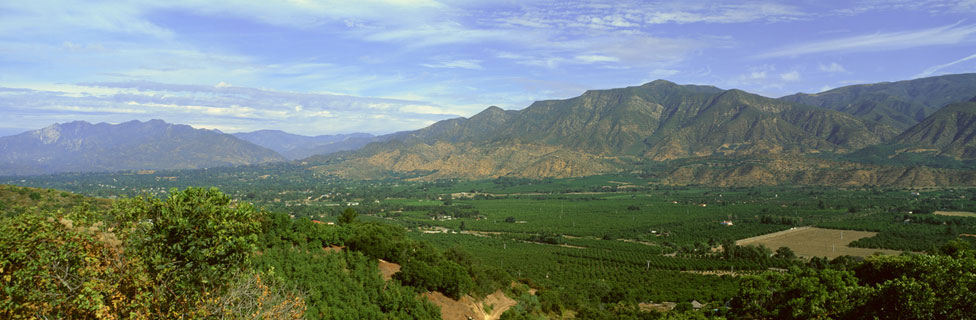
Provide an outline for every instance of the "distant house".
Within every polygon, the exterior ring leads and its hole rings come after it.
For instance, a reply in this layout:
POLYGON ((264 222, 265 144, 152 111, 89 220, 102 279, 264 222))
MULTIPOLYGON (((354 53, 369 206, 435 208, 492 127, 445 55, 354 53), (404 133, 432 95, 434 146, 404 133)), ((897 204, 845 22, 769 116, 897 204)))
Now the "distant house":
POLYGON ((722 225, 727 226, 732 226, 734 225, 732 221, 730 220, 727 220, 720 222, 722 225))
POLYGON ((693 309, 698 310, 700 310, 703 306, 701 303, 696 300, 693 300, 691 303, 693 309))

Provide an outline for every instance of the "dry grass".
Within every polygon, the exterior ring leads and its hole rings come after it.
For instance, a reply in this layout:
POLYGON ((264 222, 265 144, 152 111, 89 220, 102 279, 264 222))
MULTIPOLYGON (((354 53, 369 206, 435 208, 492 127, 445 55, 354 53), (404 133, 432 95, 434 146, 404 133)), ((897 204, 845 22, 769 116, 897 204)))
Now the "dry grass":
POLYGON ((959 211, 935 211, 934 214, 939 215, 949 216, 970 217, 976 217, 976 213, 971 212, 959 211))
POLYGON ((847 246, 852 242, 862 238, 875 236, 876 232, 829 229, 810 227, 801 227, 737 241, 736 245, 756 245, 761 244, 773 250, 782 247, 789 247, 800 257, 824 257, 833 258, 844 255, 859 256, 868 256, 878 252, 886 254, 900 254, 902 251, 881 249, 853 248, 847 246))

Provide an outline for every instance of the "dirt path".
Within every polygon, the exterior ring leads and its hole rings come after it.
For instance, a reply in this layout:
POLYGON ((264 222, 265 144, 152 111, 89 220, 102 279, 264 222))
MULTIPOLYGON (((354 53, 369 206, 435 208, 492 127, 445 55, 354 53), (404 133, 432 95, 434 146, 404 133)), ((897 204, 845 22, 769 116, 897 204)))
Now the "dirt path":
POLYGON ((497 320, 506 311, 517 304, 516 301, 504 295, 503 291, 499 290, 479 301, 475 301, 470 295, 466 295, 459 300, 454 300, 446 296, 439 292, 428 292, 424 294, 427 299, 436 305, 440 307, 442 319, 449 320, 463 320, 472 319, 497 320), (490 312, 485 312, 486 306, 490 306, 490 312))

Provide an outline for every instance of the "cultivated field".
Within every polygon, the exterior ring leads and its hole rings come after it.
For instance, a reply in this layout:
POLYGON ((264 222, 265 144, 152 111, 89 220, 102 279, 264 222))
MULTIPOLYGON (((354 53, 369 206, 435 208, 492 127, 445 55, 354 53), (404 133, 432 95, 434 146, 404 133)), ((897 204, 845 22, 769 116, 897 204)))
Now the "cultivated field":
POLYGON ((798 256, 811 257, 815 256, 833 258, 844 255, 859 256, 867 256, 879 252, 887 254, 898 254, 902 252, 896 250, 874 249, 848 247, 848 244, 859 239, 874 236, 876 232, 828 229, 809 227, 800 227, 792 229, 740 240, 735 243, 739 245, 757 245, 761 244, 773 250, 785 246, 793 250, 798 256))
POLYGON ((963 211, 935 211, 934 214, 939 215, 949 216, 970 217, 976 217, 976 213, 963 211))

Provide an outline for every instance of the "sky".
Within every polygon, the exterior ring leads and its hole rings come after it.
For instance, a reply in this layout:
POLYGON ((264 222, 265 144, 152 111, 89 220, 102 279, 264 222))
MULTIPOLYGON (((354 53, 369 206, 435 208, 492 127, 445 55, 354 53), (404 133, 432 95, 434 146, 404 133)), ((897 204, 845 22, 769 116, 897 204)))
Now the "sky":
POLYGON ((659 78, 683 84, 702 84, 778 97, 798 92, 815 93, 847 85, 902 80, 946 74, 976 72, 976 0, 938 1, 913 0, 869 1, 796 0, 792 1, 644 1, 370 0, 336 1, 295 0, 229 1, 57 1, 0 1, 0 136, 77 120, 114 123, 155 119, 230 132, 274 129, 307 135, 365 132, 379 134, 421 128, 438 120, 473 115, 491 105, 519 110, 538 100, 572 98, 587 90, 636 86, 659 78))

